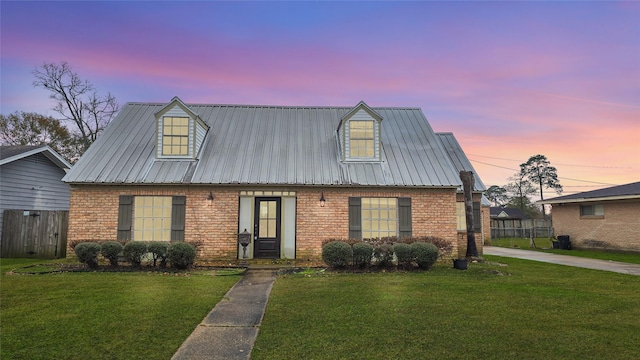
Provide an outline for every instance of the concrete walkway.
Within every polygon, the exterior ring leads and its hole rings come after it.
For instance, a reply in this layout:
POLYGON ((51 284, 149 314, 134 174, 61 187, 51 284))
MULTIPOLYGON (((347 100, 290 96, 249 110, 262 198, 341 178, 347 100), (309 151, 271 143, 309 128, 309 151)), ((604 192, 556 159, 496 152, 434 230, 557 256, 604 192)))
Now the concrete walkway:
POLYGON ((640 265, 627 263, 604 260, 592 259, 567 255, 562 255, 537 251, 497 247, 487 246, 483 246, 483 253, 486 255, 492 255, 530 260, 570 266, 615 272, 634 275, 640 275, 640 265))
POLYGON ((261 322, 264 315, 268 298, 275 280, 275 270, 248 270, 241 280, 232 287, 223 298, 204 319, 185 341, 174 355, 171 360, 214 360, 218 359, 233 360, 250 359, 250 354, 256 339, 261 322))

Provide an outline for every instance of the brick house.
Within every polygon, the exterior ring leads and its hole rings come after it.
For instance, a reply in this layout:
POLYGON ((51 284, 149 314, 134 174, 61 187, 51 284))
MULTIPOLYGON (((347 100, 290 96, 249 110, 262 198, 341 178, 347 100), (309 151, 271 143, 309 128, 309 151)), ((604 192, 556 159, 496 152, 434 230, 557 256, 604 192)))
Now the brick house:
POLYGON ((640 252, 640 182, 628 184, 548 199, 538 202, 542 204, 551 204, 553 225, 557 235, 569 235, 572 248, 593 248, 640 252))
MULTIPOLYGON (((319 260, 322 242, 326 238, 368 238, 390 236, 436 236, 451 241, 456 252, 460 241, 466 246, 464 217, 459 170, 474 170, 452 133, 435 134, 420 108, 373 108, 362 102, 353 107, 308 107, 186 104, 176 97, 168 103, 128 103, 63 180, 71 185, 71 200, 69 240, 134 240, 197 241, 202 243, 198 255, 201 260, 234 261, 243 255, 236 236, 246 229, 254 239, 247 252, 249 258, 319 260)), ((477 237, 480 252, 489 211, 482 218, 479 203, 485 188, 476 173, 474 193, 477 237)))

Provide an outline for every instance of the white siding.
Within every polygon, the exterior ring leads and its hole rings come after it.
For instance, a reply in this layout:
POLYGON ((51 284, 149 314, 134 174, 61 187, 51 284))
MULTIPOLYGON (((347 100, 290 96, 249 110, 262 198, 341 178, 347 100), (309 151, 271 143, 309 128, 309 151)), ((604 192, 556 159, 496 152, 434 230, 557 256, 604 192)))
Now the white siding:
MULTIPOLYGON (((254 197, 240 197, 239 210, 239 222, 238 233, 242 233, 245 229, 252 234, 251 237, 252 240, 246 251, 247 259, 253 259, 253 215, 254 197)), ((243 258, 243 248, 238 243, 238 258, 241 259, 243 258)))
POLYGON ((207 133, 207 128, 205 127, 200 123, 196 122, 196 135, 195 142, 196 140, 195 148, 195 152, 196 156, 198 155, 201 147, 204 141, 206 133, 207 133))
POLYGON ((283 204, 282 225, 283 230, 282 233, 282 238, 283 249, 281 257, 289 259, 295 259, 295 252, 296 244, 295 240, 296 226, 296 197, 282 197, 283 204))
POLYGON ((0 230, 2 226, 2 214, 5 209, 34 210, 69 210, 70 187, 61 181, 66 172, 58 167, 45 156, 40 153, 2 165, 0 171, 0 230))

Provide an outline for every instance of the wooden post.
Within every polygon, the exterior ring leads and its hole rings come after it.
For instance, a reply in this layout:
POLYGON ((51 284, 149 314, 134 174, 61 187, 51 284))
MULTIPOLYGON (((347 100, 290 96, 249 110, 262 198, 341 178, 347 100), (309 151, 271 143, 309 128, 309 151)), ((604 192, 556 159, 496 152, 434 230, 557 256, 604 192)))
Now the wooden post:
POLYGON ((463 184, 464 199, 465 207, 465 213, 467 233, 467 241, 466 258, 478 257, 478 252, 475 241, 473 210, 473 200, 472 195, 473 187, 475 182, 473 174, 471 171, 460 171, 460 178, 463 184))
POLYGON ((530 230, 530 248, 536 248, 536 245, 534 241, 535 222, 535 220, 534 219, 533 224, 530 230))

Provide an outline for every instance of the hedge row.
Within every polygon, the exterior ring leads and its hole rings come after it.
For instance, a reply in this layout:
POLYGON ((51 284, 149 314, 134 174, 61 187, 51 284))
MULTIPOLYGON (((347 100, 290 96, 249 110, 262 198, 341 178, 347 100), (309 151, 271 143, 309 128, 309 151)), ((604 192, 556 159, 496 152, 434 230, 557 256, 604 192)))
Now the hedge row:
POLYGON ((425 242, 420 242, 406 243, 402 242, 391 244, 384 242, 380 242, 374 246, 367 242, 362 241, 351 244, 345 241, 334 240, 324 243, 322 250, 322 259, 329 267, 336 268, 343 268, 349 266, 353 266, 362 268, 374 265, 380 267, 388 267, 394 265, 394 259, 396 265, 408 269, 412 268, 417 266, 422 269, 428 269, 437 261, 439 250, 437 246, 431 243, 425 242))
POLYGON ((177 242, 171 243, 158 241, 154 242, 132 241, 127 242, 124 246, 120 243, 115 241, 107 241, 102 243, 94 242, 83 242, 75 244, 73 248, 75 253, 79 260, 91 268, 96 268, 98 265, 98 255, 102 254, 103 257, 109 261, 112 266, 117 266, 121 257, 134 266, 140 266, 145 256, 150 255, 153 262, 154 268, 159 261, 161 267, 166 267, 168 261, 173 268, 182 269, 186 269, 194 264, 196 253, 196 247, 190 243, 182 242, 177 242))
POLYGON ((451 255, 453 251, 453 245, 451 242, 441 238, 433 236, 427 236, 405 237, 400 238, 393 236, 395 237, 372 238, 359 239, 351 238, 347 239, 339 238, 331 238, 325 239, 322 243, 323 246, 329 242, 338 241, 346 242, 348 244, 352 246, 358 243, 366 243, 376 248, 386 244, 393 247, 396 244, 411 244, 417 242, 426 243, 430 243, 434 245, 438 248, 438 257, 443 258, 451 255))

